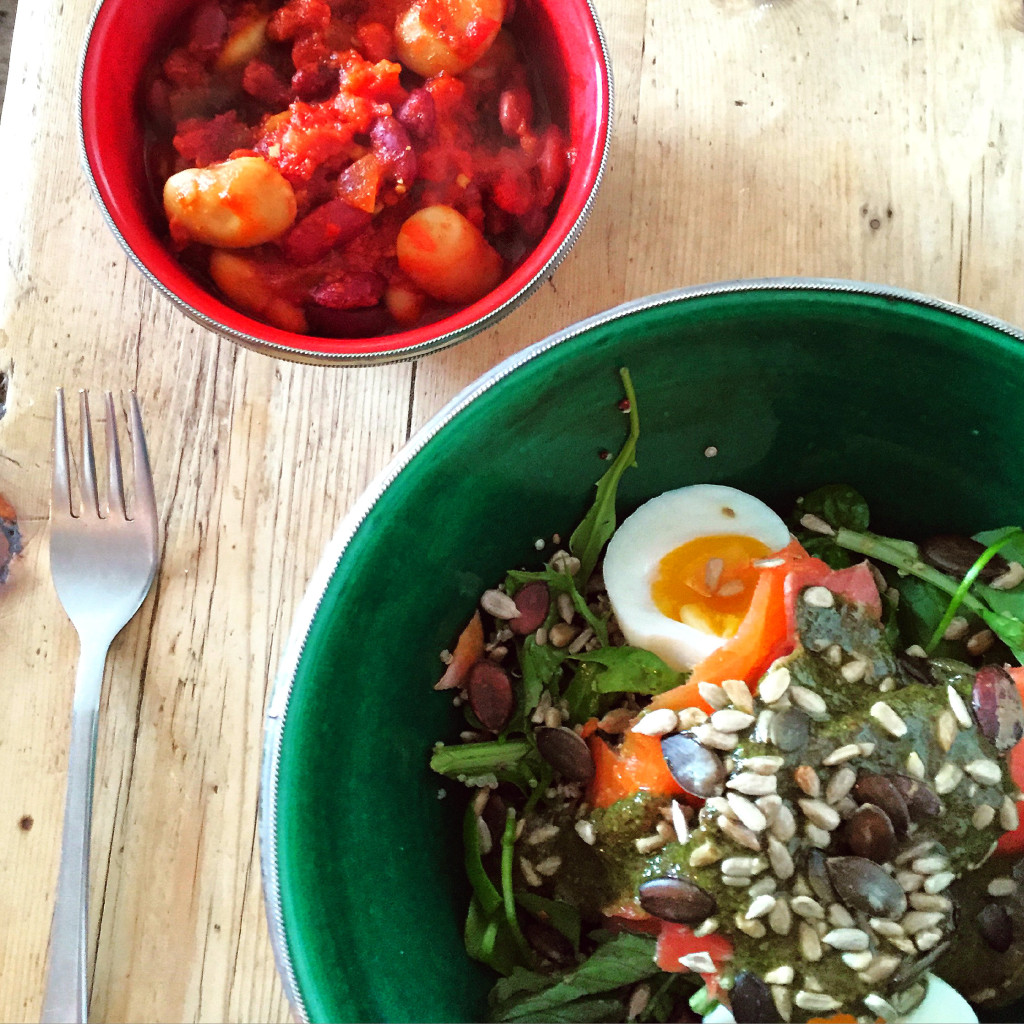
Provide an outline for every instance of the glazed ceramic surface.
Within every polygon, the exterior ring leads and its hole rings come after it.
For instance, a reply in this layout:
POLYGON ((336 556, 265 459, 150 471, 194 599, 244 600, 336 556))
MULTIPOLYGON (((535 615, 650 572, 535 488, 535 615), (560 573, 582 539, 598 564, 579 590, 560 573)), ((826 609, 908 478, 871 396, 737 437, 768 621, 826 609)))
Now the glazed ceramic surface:
POLYGON ((625 474, 619 491, 619 518, 662 490, 702 481, 736 484, 787 512, 793 498, 818 484, 847 481, 867 496, 879 529, 912 536, 928 530, 975 530, 1021 520, 1024 503, 1024 347, 1020 331, 974 313, 914 295, 844 282, 773 281, 731 284, 652 297, 594 318, 521 352, 460 395, 417 435, 342 524, 309 588, 272 696, 267 722, 262 804, 263 865, 269 918, 283 977, 298 1015, 311 1020, 464 1021, 485 1019, 490 973, 467 959, 460 935, 469 893, 462 877, 460 822, 466 796, 426 768, 433 742, 456 739, 460 721, 447 696, 431 689, 441 670, 439 651, 452 646, 482 590, 499 582, 508 567, 540 567, 537 538, 567 537, 586 509, 605 466, 598 453, 617 450, 626 432, 619 367, 630 368, 642 421, 636 466, 625 474))
POLYGON ((486 328, 515 308, 556 268, 580 235, 595 199, 607 156, 612 99, 612 79, 604 38, 590 0, 520 0, 511 26, 518 39, 529 41, 531 63, 544 85, 555 121, 566 126, 576 157, 551 224, 533 251, 492 293, 452 315, 418 328, 375 338, 319 338, 285 331, 253 319, 224 303, 181 265, 166 243, 166 224, 147 180, 140 92, 147 64, 166 47, 182 17, 197 0, 100 0, 84 49, 79 86, 79 132, 84 170, 109 226, 137 267, 156 288, 194 320, 240 344, 279 357, 310 363, 379 363, 412 358, 455 344, 486 328))

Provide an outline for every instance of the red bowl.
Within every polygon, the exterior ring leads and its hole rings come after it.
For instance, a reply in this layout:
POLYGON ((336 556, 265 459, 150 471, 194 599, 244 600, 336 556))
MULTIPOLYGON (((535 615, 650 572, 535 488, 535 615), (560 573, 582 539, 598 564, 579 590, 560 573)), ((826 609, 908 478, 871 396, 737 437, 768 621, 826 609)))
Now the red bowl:
POLYGON ((498 287, 478 301, 442 319, 413 329, 376 337, 326 338, 290 332, 265 324, 228 305, 188 273, 167 244, 163 212, 154 201, 146 179, 140 86, 146 66, 160 52, 194 0, 102 0, 95 12, 86 39, 79 81, 79 132, 84 166, 94 195, 112 231, 145 278, 196 322, 242 345, 281 358, 310 363, 372 364, 412 358, 458 343, 495 323, 519 304, 556 268, 583 230, 602 177, 610 140, 612 80, 605 40, 591 0, 518 0, 511 28, 519 39, 530 40, 529 60, 539 68, 556 120, 567 130, 576 157, 550 226, 532 251, 498 287))

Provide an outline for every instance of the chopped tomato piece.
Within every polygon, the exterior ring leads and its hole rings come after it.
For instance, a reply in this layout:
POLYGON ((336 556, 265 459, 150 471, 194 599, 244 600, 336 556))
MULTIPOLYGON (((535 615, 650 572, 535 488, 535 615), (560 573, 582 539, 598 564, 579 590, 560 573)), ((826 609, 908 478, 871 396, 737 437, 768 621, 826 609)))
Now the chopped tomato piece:
POLYGON ((701 974, 711 998, 719 998, 721 992, 718 982, 721 966, 733 956, 733 946, 729 940, 717 932, 698 938, 687 925, 664 921, 658 937, 655 960, 661 970, 672 973, 685 973, 689 970, 680 963, 680 958, 694 953, 703 952, 708 954, 715 965, 716 971, 701 974))

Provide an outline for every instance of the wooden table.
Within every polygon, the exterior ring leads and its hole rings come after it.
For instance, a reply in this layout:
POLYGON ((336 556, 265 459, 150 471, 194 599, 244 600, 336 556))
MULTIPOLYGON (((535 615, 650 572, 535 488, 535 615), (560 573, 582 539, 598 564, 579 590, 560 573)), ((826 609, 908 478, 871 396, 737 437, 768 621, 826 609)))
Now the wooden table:
POLYGON ((106 675, 96 778, 90 938, 91 1017, 96 1021, 285 1021, 290 1018, 268 943, 260 886, 257 805, 264 704, 298 601, 328 537, 369 480, 446 400, 500 359, 578 318, 649 292, 719 279, 783 275, 835 276, 884 282, 958 301, 1018 324, 1024 323, 1024 12, 1020 0, 776 0, 596 0, 612 54, 616 83, 615 137, 601 195, 582 239, 548 284, 503 323, 474 340, 411 364, 345 369, 291 365, 239 349, 193 325, 146 285, 104 225, 79 167, 74 121, 75 65, 94 0, 35 0, 19 5, 1 136, 3 198, 0 208, 0 367, 8 381, 5 416, 0 421, 0 488, 19 509, 26 547, 0 597, 4 665, 0 713, 0 1021, 37 1021, 58 854, 76 642, 49 580, 46 524, 54 386, 137 389, 144 407, 164 536, 161 574, 142 610, 114 644, 106 675))

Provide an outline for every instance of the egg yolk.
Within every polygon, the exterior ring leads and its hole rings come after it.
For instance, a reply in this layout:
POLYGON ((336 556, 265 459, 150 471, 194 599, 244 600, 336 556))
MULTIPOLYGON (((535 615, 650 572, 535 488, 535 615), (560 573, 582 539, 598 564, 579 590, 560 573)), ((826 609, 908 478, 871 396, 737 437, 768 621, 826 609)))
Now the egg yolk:
POLYGON ((737 535, 712 535, 696 538, 670 551, 660 561, 651 586, 651 596, 658 609, 667 617, 709 634, 728 639, 735 634, 749 607, 758 576, 758 568, 752 563, 772 553, 763 542, 750 537, 737 535))

